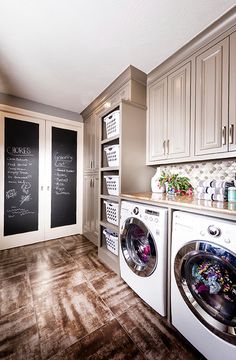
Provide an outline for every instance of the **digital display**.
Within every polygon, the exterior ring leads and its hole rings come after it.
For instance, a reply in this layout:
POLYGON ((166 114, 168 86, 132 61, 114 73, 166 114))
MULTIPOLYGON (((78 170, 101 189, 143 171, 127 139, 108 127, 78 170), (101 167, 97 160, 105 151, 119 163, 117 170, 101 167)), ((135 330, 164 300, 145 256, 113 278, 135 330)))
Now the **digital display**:
POLYGON ((154 211, 150 210, 145 210, 145 213, 149 215, 158 216, 159 216, 159 212, 154 211))

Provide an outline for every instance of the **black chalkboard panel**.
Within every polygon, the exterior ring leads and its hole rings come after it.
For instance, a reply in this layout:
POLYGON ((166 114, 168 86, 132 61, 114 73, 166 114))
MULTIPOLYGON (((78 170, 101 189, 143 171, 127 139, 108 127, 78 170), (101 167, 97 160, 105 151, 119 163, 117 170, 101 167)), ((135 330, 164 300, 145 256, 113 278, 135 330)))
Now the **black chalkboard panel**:
POLYGON ((51 197, 51 228, 69 225, 76 224, 76 194, 77 172, 77 132, 72 130, 68 130, 52 127, 52 181, 51 186, 52 190, 51 197))
POLYGON ((38 230, 38 188, 39 166, 39 124, 9 118, 5 118, 5 173, 4 196, 4 236, 38 230))

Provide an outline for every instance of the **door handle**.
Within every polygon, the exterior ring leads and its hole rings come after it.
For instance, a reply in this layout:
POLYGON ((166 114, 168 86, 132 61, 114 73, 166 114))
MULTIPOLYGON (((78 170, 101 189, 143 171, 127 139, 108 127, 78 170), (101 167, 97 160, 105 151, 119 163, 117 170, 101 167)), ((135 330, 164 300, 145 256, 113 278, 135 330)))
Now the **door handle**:
POLYGON ((167 141, 167 155, 169 155, 169 138, 167 141))
POLYGON ((163 147, 164 153, 165 156, 166 150, 166 141, 164 139, 163 143, 163 147))
POLYGON ((223 126, 222 129, 222 145, 226 145, 226 126, 223 126))
POLYGON ((50 186, 47 186, 47 191, 51 190, 50 189, 50 186))
POLYGON ((44 186, 41 186, 41 191, 45 190, 44 189, 44 186))
POLYGON ((234 136, 234 124, 230 124, 229 131, 229 143, 232 144, 233 144, 234 138, 233 134, 234 136))

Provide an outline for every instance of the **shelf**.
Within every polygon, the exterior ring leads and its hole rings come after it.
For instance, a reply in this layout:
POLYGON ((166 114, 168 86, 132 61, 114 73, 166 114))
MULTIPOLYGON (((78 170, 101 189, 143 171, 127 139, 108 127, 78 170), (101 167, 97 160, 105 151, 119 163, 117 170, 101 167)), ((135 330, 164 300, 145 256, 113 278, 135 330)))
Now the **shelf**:
POLYGON ((99 171, 119 171, 119 167, 103 167, 99 169, 101 170, 99 171))
POLYGON ((115 135, 117 136, 114 136, 108 139, 105 139, 100 142, 102 145, 105 144, 106 144, 115 140, 119 140, 119 135, 115 135))
POLYGON ((100 221, 100 225, 104 227, 108 228, 117 233, 119 232, 119 227, 110 223, 106 221, 100 221))
POLYGON ((102 194, 101 196, 100 194, 100 199, 110 200, 111 201, 118 202, 120 201, 120 197, 119 196, 107 195, 102 194))

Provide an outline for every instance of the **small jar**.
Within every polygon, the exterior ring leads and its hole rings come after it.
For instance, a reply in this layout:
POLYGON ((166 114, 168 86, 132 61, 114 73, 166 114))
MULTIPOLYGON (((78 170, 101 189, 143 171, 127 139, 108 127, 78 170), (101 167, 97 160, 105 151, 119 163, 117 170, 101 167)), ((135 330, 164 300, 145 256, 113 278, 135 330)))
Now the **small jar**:
POLYGON ((236 202, 236 187, 229 187, 228 190, 228 201, 231 202, 236 202))

